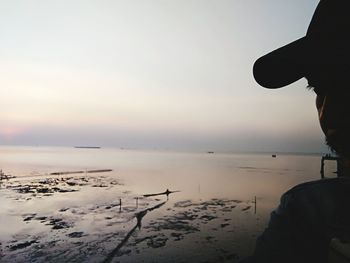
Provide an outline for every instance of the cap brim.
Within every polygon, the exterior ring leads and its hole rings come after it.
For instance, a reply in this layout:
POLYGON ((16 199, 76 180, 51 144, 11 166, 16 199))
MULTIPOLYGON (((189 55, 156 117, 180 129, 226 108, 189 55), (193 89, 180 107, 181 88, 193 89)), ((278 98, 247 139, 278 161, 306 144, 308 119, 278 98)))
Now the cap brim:
POLYGON ((255 63, 253 68, 253 72, 255 80, 262 86, 266 88, 273 89, 280 88, 288 85, 304 77, 305 75, 305 61, 306 57, 307 41, 306 37, 303 37, 264 56, 258 59, 255 63))

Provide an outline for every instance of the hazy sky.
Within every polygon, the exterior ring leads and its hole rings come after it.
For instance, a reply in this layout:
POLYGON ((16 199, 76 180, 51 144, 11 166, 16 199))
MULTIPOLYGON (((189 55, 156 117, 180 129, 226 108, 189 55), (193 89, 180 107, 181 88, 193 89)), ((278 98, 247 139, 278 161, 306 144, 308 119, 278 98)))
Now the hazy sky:
POLYGON ((0 0, 0 144, 51 145, 93 145, 140 148, 147 148, 280 151, 323 151, 323 137, 319 128, 314 103, 315 95, 305 89, 306 81, 302 80, 287 88, 273 91, 263 89, 256 84, 252 75, 252 65, 259 56, 305 35, 307 27, 318 1, 314 0, 103 0, 30 0, 0 0))

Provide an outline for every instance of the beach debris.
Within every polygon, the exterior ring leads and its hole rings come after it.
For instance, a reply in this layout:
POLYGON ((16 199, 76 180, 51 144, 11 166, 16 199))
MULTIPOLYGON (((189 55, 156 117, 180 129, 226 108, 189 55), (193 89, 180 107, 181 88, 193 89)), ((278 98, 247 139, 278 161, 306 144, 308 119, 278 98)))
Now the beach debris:
POLYGON ((16 177, 8 174, 5 174, 2 170, 1 168, 0 170, 0 181, 4 179, 8 180, 12 178, 14 178, 16 177))
POLYGON ((38 184, 34 184, 32 185, 21 185, 10 187, 7 188, 11 188, 17 192, 23 194, 34 194, 32 195, 39 194, 45 194, 58 192, 62 193, 73 192, 79 191, 75 189, 66 188, 52 187, 46 187, 42 185, 38 184))
MULTIPOLYGON (((31 194, 36 197, 48 196, 52 195, 56 193, 66 193, 77 192, 81 190, 82 186, 99 187, 114 187, 121 184, 114 178, 105 178, 102 176, 86 176, 82 177, 73 177, 51 178, 43 178, 30 181, 12 181, 7 183, 6 186, 7 189, 11 189, 18 193, 23 194, 31 194)), ((15 198, 21 197, 20 195, 15 198)))
POLYGON ((242 211, 246 211, 250 209, 252 207, 250 205, 245 207, 242 209, 242 211))
POLYGON ((165 195, 169 196, 169 194, 179 192, 181 191, 170 191, 169 189, 165 189, 167 190, 161 193, 151 194, 146 194, 142 195, 145 197, 149 197, 156 196, 165 195))

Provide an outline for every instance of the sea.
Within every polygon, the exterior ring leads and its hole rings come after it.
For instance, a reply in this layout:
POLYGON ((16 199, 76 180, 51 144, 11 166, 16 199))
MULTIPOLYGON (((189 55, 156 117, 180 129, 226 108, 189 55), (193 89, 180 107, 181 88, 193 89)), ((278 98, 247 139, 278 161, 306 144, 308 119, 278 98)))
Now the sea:
MULTIPOLYGON (((10 178, 0 180, 0 262, 212 262, 237 262, 253 252, 256 239, 265 229, 272 211, 278 206, 281 195, 290 188, 301 183, 320 179, 321 154, 190 152, 105 148, 43 147, 0 146, 0 170, 10 178)), ((326 177, 335 177, 335 162, 326 162, 326 177)))

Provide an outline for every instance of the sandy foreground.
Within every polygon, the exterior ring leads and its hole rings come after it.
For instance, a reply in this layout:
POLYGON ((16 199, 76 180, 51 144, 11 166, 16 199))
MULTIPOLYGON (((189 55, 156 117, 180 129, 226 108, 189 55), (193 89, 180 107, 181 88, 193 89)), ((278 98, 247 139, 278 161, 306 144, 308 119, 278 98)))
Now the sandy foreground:
POLYGON ((255 203, 251 200, 213 199, 201 200, 181 199, 181 193, 144 197, 145 193, 133 193, 119 180, 109 176, 108 173, 63 174, 41 177, 15 178, 2 181, 0 191, 1 200, 0 237, 0 262, 167 262, 235 262, 251 253, 256 239, 264 224, 255 213, 255 203))

